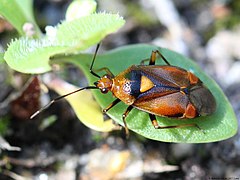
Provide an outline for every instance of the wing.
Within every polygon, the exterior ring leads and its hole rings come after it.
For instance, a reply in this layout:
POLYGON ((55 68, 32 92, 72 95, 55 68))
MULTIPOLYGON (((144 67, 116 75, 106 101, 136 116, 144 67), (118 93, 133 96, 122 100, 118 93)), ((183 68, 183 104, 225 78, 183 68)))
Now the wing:
POLYGON ((189 102, 188 96, 180 92, 180 87, 188 87, 190 84, 188 77, 188 72, 182 68, 171 66, 138 66, 131 71, 136 71, 141 74, 141 86, 147 86, 143 84, 146 83, 145 82, 149 84, 149 80, 153 85, 148 87, 150 88, 145 90, 147 91, 140 92, 134 101, 133 106, 137 108, 148 112, 157 115, 169 116, 174 117, 181 117, 185 112, 187 106, 189 102), (147 81, 142 79, 148 79, 147 81))
MULTIPOLYGON (((135 76, 133 77, 138 77, 138 81, 137 79, 136 82, 140 82, 140 90, 136 98, 139 101, 145 101, 160 97, 179 92, 181 87, 188 87, 190 84, 188 77, 188 72, 185 70, 177 67, 169 66, 137 66, 130 72, 135 76), (141 87, 148 87, 146 88, 142 88, 143 90, 141 91, 141 87), (148 85, 151 84, 151 86, 148 85)), ((134 78, 131 78, 132 82, 134 82, 134 78)))
POLYGON ((189 102, 188 97, 185 95, 179 92, 171 94, 143 101, 139 101, 138 99, 134 102, 133 106, 138 109, 148 112, 151 114, 154 114, 159 116, 176 117, 183 117, 186 111, 187 106, 189 102))
POLYGON ((143 73, 141 74, 146 76, 153 81, 156 85, 159 83, 159 85, 163 82, 162 84, 174 87, 180 87, 187 86, 189 85, 188 72, 184 69, 174 66, 159 66, 153 65, 155 66, 138 66, 137 65, 138 69, 143 73))

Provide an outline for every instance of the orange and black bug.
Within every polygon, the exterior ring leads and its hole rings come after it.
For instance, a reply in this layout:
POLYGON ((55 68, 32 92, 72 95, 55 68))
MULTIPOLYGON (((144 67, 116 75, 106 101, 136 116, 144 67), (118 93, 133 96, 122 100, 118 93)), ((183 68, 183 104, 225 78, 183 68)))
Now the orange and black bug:
POLYGON ((122 116, 125 127, 126 133, 129 134, 127 126, 126 118, 130 111, 134 108, 147 112, 155 129, 174 128, 192 126, 198 127, 197 124, 189 124, 170 126, 159 126, 156 119, 156 116, 163 116, 182 119, 194 118, 198 116, 204 116, 212 114, 216 108, 216 103, 213 95, 204 85, 200 79, 192 73, 182 68, 170 65, 166 58, 157 50, 152 52, 150 58, 145 60, 142 60, 141 65, 133 65, 116 76, 113 75, 109 69, 105 67, 100 69, 107 72, 102 77, 92 70, 96 57, 97 52, 99 48, 98 44, 90 68, 90 73, 100 79, 93 84, 96 86, 89 86, 81 88, 75 91, 62 96, 59 96, 30 117, 32 118, 48 107, 56 101, 74 93, 87 89, 98 89, 104 94, 110 91, 116 99, 107 107, 102 111, 105 113, 121 101, 128 105, 128 107, 122 116), (167 65, 155 65, 156 57, 158 54, 167 65), (144 65, 144 61, 149 61, 149 65, 144 65))

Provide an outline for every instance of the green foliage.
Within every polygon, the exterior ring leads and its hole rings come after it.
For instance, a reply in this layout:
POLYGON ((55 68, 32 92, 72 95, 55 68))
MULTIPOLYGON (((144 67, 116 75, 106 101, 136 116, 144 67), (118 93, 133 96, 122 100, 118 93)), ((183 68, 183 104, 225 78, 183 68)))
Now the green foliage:
POLYGON ((20 0, 22 1, 16 0, 10 0, 12 1, 6 0, 0 0, 0 15, 2 15, 4 17, 16 28, 20 35, 25 35, 25 33, 23 29, 23 25, 28 22, 28 23, 32 23, 35 27, 35 29, 39 35, 40 33, 40 31, 38 27, 35 22, 33 15, 32 6, 32 0, 20 0))
POLYGON ((54 123, 56 122, 57 118, 56 116, 49 116, 49 117, 43 120, 39 127, 40 130, 42 131, 49 127, 50 126, 54 123))
POLYGON ((226 15, 216 21, 216 32, 218 29, 218 31, 222 29, 232 29, 238 25, 239 23, 240 4, 240 1, 227 1, 226 4, 226 11, 229 11, 226 15))
POLYGON ((158 19, 154 16, 153 16, 152 12, 148 11, 142 9, 140 4, 137 3, 132 1, 126 1, 127 5, 126 6, 128 10, 126 11, 130 13, 129 16, 133 17, 135 21, 136 21, 142 26, 146 27, 150 27, 154 25, 159 23, 158 19), (144 13, 144 17, 143 15, 144 13))
POLYGON ((124 20, 120 16, 113 14, 101 13, 93 14, 77 19, 68 22, 66 21, 56 27, 51 29, 55 34, 44 37, 45 38, 37 39, 21 38, 11 42, 5 54, 4 58, 9 66, 13 69, 20 72, 27 73, 43 73, 51 70, 51 66, 49 64, 49 59, 55 55, 61 54, 65 54, 78 51, 83 50, 97 43, 101 40, 107 35, 114 32, 118 29, 124 24, 124 20))
POLYGON ((81 17, 88 15, 95 12, 97 7, 97 4, 95 0, 74 0, 69 6, 66 13, 66 20, 68 21, 81 17))
MULTIPOLYGON (((133 64, 139 64, 142 59, 149 58, 152 50, 159 49, 168 60, 173 65, 178 66, 191 71, 199 77, 211 91, 216 99, 217 103, 217 109, 215 113, 209 116, 196 118, 192 119, 180 120, 163 117, 159 117, 157 118, 159 125, 165 126, 174 125, 197 123, 203 131, 201 131, 194 127, 190 127, 156 130, 152 125, 147 113, 135 109, 131 111, 127 119, 128 128, 137 133, 147 138, 162 141, 168 142, 201 143, 218 141, 232 137, 237 131, 237 121, 233 110, 229 102, 222 91, 216 83, 210 78, 191 60, 175 52, 165 49, 142 44, 140 45, 136 45, 128 46, 114 50, 102 55, 98 55, 94 69, 98 69, 102 67, 107 67, 116 75, 133 64)), ((72 56, 65 61, 68 62, 72 62, 81 68, 84 72, 90 83, 93 84, 97 79, 89 73, 89 67, 92 59, 92 55, 86 55, 82 55, 72 56)), ((109 116, 119 124, 123 125, 122 118, 123 113, 127 107, 124 103, 120 103, 111 109, 108 113, 109 116)), ((96 90, 92 90, 95 97, 101 106, 103 108, 110 104, 114 99, 110 93, 105 95, 96 90)), ((156 64, 164 64, 160 59, 156 64)))
POLYGON ((54 55, 63 52, 67 48, 65 47, 58 46, 56 45, 52 45, 51 41, 37 40, 25 38, 21 38, 12 42, 11 42, 4 56, 4 58, 9 66, 13 69, 20 72, 27 73, 43 73, 51 70, 51 68, 49 64, 49 58, 54 55))
POLYGON ((4 0, 0 0, 0 14, 4 16, 18 31, 20 35, 25 36, 25 35, 29 36, 27 32, 24 32, 23 28, 24 24, 29 23, 34 25, 36 33, 33 37, 39 37, 38 39, 34 39, 26 37, 22 37, 14 40, 10 43, 4 57, 8 65, 15 70, 24 73, 42 73, 52 70, 49 62, 50 58, 56 55, 63 54, 64 55, 86 49, 102 40, 107 35, 119 29, 125 22, 120 15, 104 13, 93 13, 96 8, 96 3, 92 0, 76 0, 71 3, 68 10, 68 19, 64 21, 55 27, 50 27, 46 28, 47 34, 39 36, 41 34, 38 27, 35 22, 32 10, 32 0, 25 0, 19 1, 15 0, 11 1, 4 0), (72 10, 77 8, 78 10, 83 9, 88 10, 81 14, 73 14, 72 10))
POLYGON ((4 53, 1 53, 0 51, 0 64, 4 62, 4 53))
POLYGON ((1 117, 0 122, 0 136, 1 136, 5 135, 9 127, 9 121, 8 117, 1 117))
POLYGON ((107 35, 114 32, 118 29, 124 24, 124 21, 119 15, 115 14, 100 13, 96 14, 93 14, 77 19, 70 21, 66 21, 61 24, 57 27, 56 38, 57 42, 71 48, 73 51, 86 49, 87 48, 95 44, 105 37, 107 35))

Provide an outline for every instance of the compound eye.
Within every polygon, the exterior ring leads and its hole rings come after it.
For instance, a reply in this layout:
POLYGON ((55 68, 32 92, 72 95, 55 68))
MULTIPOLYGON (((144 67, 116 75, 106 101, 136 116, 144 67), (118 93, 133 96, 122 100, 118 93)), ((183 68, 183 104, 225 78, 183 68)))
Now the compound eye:
POLYGON ((109 91, 108 90, 107 88, 103 88, 102 90, 101 88, 101 92, 104 94, 105 94, 109 91))

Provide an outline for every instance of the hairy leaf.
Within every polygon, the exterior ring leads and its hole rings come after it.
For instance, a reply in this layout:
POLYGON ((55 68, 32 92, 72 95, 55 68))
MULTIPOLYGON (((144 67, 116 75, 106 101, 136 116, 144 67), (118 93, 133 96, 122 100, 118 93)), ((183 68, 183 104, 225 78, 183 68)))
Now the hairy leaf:
POLYGON ((99 13, 101 14, 94 14, 77 19, 73 20, 70 22, 64 22, 56 28, 56 36, 53 35, 52 37, 47 36, 44 38, 38 40, 26 38, 22 38, 11 42, 6 52, 4 57, 7 63, 12 69, 25 73, 43 73, 51 70, 49 63, 50 58, 56 55, 62 54, 62 56, 68 53, 85 49, 98 42, 107 35, 115 31, 121 27, 124 23, 123 19, 117 15, 111 14, 99 13))

